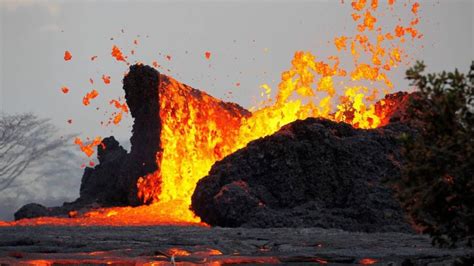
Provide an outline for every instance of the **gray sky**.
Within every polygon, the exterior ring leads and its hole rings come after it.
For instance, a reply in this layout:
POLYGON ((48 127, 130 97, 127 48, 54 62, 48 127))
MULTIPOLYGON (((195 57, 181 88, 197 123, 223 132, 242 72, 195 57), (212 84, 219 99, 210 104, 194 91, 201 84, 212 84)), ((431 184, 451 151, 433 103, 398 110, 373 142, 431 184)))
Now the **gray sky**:
MULTIPOLYGON (((350 15, 350 0, 345 0, 346 4, 342 6, 340 0, 299 1, 295 0, 277 1, 69 1, 0 0, 0 111, 11 113, 31 111, 43 117, 51 118, 63 133, 80 132, 85 136, 107 136, 112 134, 125 141, 130 137, 131 119, 127 116, 120 126, 102 127, 99 123, 109 117, 104 114, 109 99, 123 95, 121 80, 126 69, 125 65, 115 62, 110 55, 111 45, 116 44, 127 53, 134 47, 133 40, 137 38, 136 56, 131 59, 150 64, 154 60, 172 71, 164 72, 193 87, 204 90, 212 95, 239 103, 245 107, 250 107, 260 91, 260 84, 267 83, 274 89, 279 81, 281 72, 289 68, 293 53, 298 50, 308 50, 321 57, 326 57, 335 51, 329 43, 334 37, 352 32, 353 24, 350 15), (89 107, 84 107, 81 101, 84 94, 94 88, 101 94, 89 107), (104 86, 100 79, 101 74, 112 75, 111 86, 104 86), (70 62, 64 62, 63 57, 65 49, 71 51, 73 58, 70 62), (59 92, 61 86, 67 86, 72 90, 67 96, 59 92), (212 55, 210 62, 204 59, 204 51, 210 51, 212 55), (167 54, 173 56, 171 61, 164 60, 167 54), (95 62, 89 59, 94 55, 99 56, 95 62), (93 86, 89 83, 89 78, 93 78, 95 82, 93 86), (232 90, 232 99, 225 96, 232 90), (73 119, 72 125, 67 124, 67 119, 73 119)), ((422 21, 418 28, 425 36, 421 43, 424 49, 413 49, 413 58, 425 60, 430 71, 450 70, 457 67, 465 73, 474 57, 474 32, 473 28, 474 0, 427 0, 422 2, 420 13, 422 21)), ((409 87, 403 79, 405 68, 401 67, 391 76, 397 90, 404 90, 409 87)), ((74 190, 72 198, 79 192, 80 172, 65 190, 65 195, 72 195, 69 191, 74 190)), ((408 13, 397 9, 394 13, 408 13)))

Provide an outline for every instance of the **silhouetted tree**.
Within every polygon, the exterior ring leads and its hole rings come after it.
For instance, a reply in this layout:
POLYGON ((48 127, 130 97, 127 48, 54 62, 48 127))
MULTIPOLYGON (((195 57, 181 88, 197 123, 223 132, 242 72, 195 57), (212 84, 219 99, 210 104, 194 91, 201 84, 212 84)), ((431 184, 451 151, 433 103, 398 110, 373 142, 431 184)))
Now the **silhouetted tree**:
POLYGON ((419 62, 406 72, 408 80, 418 89, 420 97, 413 97, 408 109, 408 115, 411 119, 419 121, 421 126, 418 130, 419 134, 405 139, 404 153, 407 160, 404 168, 403 177, 399 184, 399 194, 403 204, 415 222, 427 233, 432 235, 434 244, 454 246, 458 241, 466 240, 468 245, 472 245, 474 229, 474 81, 474 61, 467 76, 457 71, 424 75, 425 64, 419 62))
POLYGON ((7 189, 28 169, 45 157, 52 156, 64 146, 66 138, 62 138, 56 137, 57 129, 46 119, 41 119, 32 114, 20 114, 14 115, 0 114, 0 191, 7 189))

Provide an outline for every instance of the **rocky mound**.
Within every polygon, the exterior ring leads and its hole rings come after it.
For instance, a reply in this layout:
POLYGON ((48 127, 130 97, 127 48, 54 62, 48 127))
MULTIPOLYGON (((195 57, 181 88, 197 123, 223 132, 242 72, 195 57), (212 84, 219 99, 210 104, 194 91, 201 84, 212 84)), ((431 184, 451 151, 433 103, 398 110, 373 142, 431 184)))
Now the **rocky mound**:
POLYGON ((203 221, 213 226, 234 227, 311 227, 338 228, 350 231, 380 232, 387 231, 406 231, 410 230, 398 201, 394 197, 392 189, 384 184, 384 180, 399 177, 400 171, 397 162, 400 161, 396 137, 405 127, 399 124, 373 130, 358 130, 345 123, 337 123, 326 120, 311 118, 289 124, 273 135, 252 142, 246 147, 232 154, 213 166, 208 176, 200 180, 192 197, 192 208, 203 221))
MULTIPOLYGON (((209 176, 199 183, 193 199, 193 208, 202 219, 212 225, 269 227, 274 226, 317 226, 369 231, 374 229, 380 231, 397 231, 406 228, 398 203, 392 199, 391 190, 379 183, 384 177, 398 177, 398 149, 394 136, 407 122, 405 118, 405 108, 413 94, 397 93, 387 96, 376 105, 377 112, 383 115, 384 123, 391 123, 389 128, 368 131, 354 129, 349 125, 314 119, 292 123, 274 135, 251 143, 248 147, 231 155, 215 165, 209 176)), ((99 165, 85 169, 82 179, 79 198, 73 202, 50 208, 34 203, 23 206, 15 215, 15 220, 45 216, 67 216, 71 211, 84 212, 96 207, 123 206, 134 206, 151 202, 161 189, 161 179, 151 179, 144 182, 153 193, 150 197, 140 197, 136 187, 139 178, 160 171, 161 162, 157 161, 157 155, 161 150, 162 125, 161 110, 163 103, 172 104, 183 116, 183 130, 190 115, 189 104, 193 102, 202 120, 213 121, 218 130, 251 115, 248 111, 236 104, 222 101, 161 74, 152 67, 138 64, 132 66, 123 81, 126 100, 134 121, 131 140, 131 149, 129 153, 112 137, 105 138, 98 148, 99 165)), ((198 126, 197 130, 205 135, 208 128, 198 126)), ((222 135, 222 138, 232 139, 236 136, 222 135)), ((179 122, 175 116, 171 115, 167 118, 179 122)), ((163 111, 165 120, 171 112, 163 111)))
MULTIPOLYGON (((161 151, 161 132, 162 124, 160 116, 160 101, 165 97, 172 100, 179 97, 186 100, 200 102, 202 107, 212 106, 221 121, 215 121, 218 128, 227 126, 232 119, 237 120, 250 115, 250 112, 234 103, 224 102, 196 89, 190 87, 160 73, 152 67, 140 64, 131 66, 128 74, 124 77, 123 86, 128 107, 134 120, 131 139, 131 149, 129 153, 112 137, 104 138, 101 144, 97 149, 99 164, 94 167, 86 167, 81 181, 80 197, 73 202, 67 202, 59 207, 45 207, 39 204, 31 203, 24 206, 15 213, 15 220, 26 218, 32 218, 46 216, 67 216, 70 211, 86 211, 92 208, 115 206, 135 206, 148 203, 138 196, 137 182, 139 178, 160 170, 160 166, 157 160, 157 153, 161 151)), ((161 180, 153 180, 152 187, 158 192, 161 188, 161 180)), ((187 106, 183 104, 183 110, 177 110, 188 114, 187 106)), ((213 119, 202 112, 203 119, 213 119)))

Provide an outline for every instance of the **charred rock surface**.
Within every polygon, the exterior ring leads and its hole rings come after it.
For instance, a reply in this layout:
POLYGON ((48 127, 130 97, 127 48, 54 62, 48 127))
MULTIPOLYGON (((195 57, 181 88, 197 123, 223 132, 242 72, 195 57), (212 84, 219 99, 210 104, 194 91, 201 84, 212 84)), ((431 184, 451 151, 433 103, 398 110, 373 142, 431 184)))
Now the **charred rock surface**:
POLYGON ((97 148, 99 164, 94 167, 86 167, 81 182, 80 197, 72 203, 65 203, 60 207, 47 208, 38 204, 27 204, 15 213, 15 220, 26 218, 32 218, 44 216, 67 216, 70 211, 74 210, 89 209, 94 207, 136 205, 140 204, 137 194, 137 182, 138 178, 157 170, 156 154, 160 148, 160 137, 161 124, 159 116, 159 96, 158 90, 160 82, 160 73, 151 67, 137 64, 130 67, 130 71, 123 80, 126 100, 131 114, 134 119, 131 141, 131 150, 129 154, 113 137, 105 138, 97 148))
POLYGON ((160 141, 161 123, 159 113, 159 94, 160 74, 153 67, 138 64, 130 67, 130 71, 123 80, 124 83, 125 97, 134 121, 132 132, 131 143, 131 149, 128 160, 124 167, 125 173, 124 177, 120 181, 123 187, 130 188, 126 192, 128 196, 128 200, 131 205, 139 205, 140 202, 137 196, 137 182, 138 178, 154 172, 160 167, 157 164, 156 156, 160 149, 160 141))
POLYGON ((214 165, 208 176, 200 180, 192 197, 192 208, 203 221, 215 226, 234 227, 311 227, 338 228, 350 231, 378 232, 389 231, 409 231, 410 228, 397 201, 393 196, 392 189, 384 185, 382 181, 399 176, 397 134, 404 125, 394 125, 374 130, 358 130, 345 123, 337 123, 327 120, 311 118, 289 124, 273 135, 252 142, 246 147, 230 155, 214 165))
MULTIPOLYGON (((236 104, 221 101, 199 90, 190 87, 160 73, 150 66, 138 64, 130 67, 130 71, 125 77, 123 81, 126 101, 134 121, 131 140, 131 150, 128 154, 113 137, 105 138, 97 148, 99 164, 94 167, 86 167, 81 181, 80 196, 75 202, 65 203, 60 207, 47 208, 38 204, 28 204, 22 207, 15 215, 15 219, 30 218, 45 216, 67 216, 71 210, 85 210, 96 207, 119 206, 134 206, 143 204, 143 199, 139 199, 137 191, 137 182, 140 177, 159 171, 160 167, 157 162, 157 153, 161 151, 161 142, 160 95, 167 95, 169 99, 176 95, 198 102, 205 108, 207 104, 219 111, 220 121, 216 122, 217 126, 225 127, 231 119, 238 120, 242 117, 250 116, 250 112, 236 104)), ((159 180, 154 180, 153 186, 159 192, 161 184, 159 180)))
MULTIPOLYGON (((398 148, 391 133, 406 129, 405 107, 411 96, 405 92, 386 96, 385 103, 377 106, 380 112, 389 114, 387 118, 392 124, 384 129, 369 131, 356 130, 347 125, 312 119, 303 122, 299 121, 289 125, 273 136, 252 143, 246 148, 216 164, 209 177, 201 181, 194 196, 193 207, 203 220, 213 225, 234 226, 322 226, 367 231, 372 229, 397 231, 405 227, 398 204, 390 198, 391 190, 381 185, 380 180, 391 175, 397 177, 398 148)), ((131 150, 128 154, 113 137, 105 138, 98 148, 99 164, 93 168, 87 167, 82 178, 79 199, 59 207, 48 208, 37 204, 27 204, 15 214, 15 220, 45 216, 68 216, 70 211, 89 210, 96 207, 140 205, 145 201, 137 196, 137 179, 161 169, 156 160, 161 148, 160 100, 176 101, 181 98, 194 101, 199 108, 211 107, 220 115, 215 124, 220 128, 228 126, 230 122, 252 114, 237 104, 222 102, 201 91, 192 88, 160 73, 151 67, 138 64, 131 67, 129 72, 123 80, 126 100, 134 121, 131 140, 131 150)), ((160 190, 160 180, 154 180, 153 189, 160 190)))
POLYGON ((46 207, 40 204, 34 203, 30 203, 23 206, 14 214, 15 220, 26 218, 33 218, 37 217, 48 216, 51 214, 49 209, 46 207))
POLYGON ((36 203, 27 204, 22 207, 14 214, 15 220, 26 218, 32 218, 50 216, 68 216, 70 211, 84 211, 101 206, 116 206, 128 204, 127 194, 128 188, 120 185, 119 181, 124 175, 124 170, 122 167, 128 156, 127 151, 116 141, 114 137, 103 138, 102 144, 98 146, 98 156, 99 164, 93 168, 87 166, 82 177, 80 191, 80 197, 73 202, 65 202, 61 207, 46 207, 36 203))
POLYGON ((121 168, 123 164, 127 159, 127 151, 116 141, 114 137, 108 137, 103 140, 101 145, 98 146, 98 156, 99 164, 94 168, 86 168, 82 178, 80 190, 80 203, 91 203, 95 202, 106 205, 128 204, 127 193, 127 187, 119 186, 121 185, 120 180, 124 174, 121 168))
POLYGON ((260 264, 273 265, 277 264, 290 265, 346 265, 353 264, 357 265, 373 263, 381 265, 471 265, 474 261, 474 250, 470 248, 443 249, 432 247, 428 236, 398 233, 356 233, 333 229, 309 228, 274 228, 268 229, 252 228, 162 227, 43 227, 0 227, 0 264, 15 265, 140 265, 148 264, 170 265, 172 254, 177 265, 223 265, 242 264, 253 265, 260 264))

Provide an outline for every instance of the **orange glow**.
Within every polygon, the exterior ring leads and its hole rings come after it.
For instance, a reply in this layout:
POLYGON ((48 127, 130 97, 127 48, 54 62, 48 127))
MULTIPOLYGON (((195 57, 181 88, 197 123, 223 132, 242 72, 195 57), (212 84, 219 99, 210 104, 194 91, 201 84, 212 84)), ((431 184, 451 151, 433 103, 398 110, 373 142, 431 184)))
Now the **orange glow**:
POLYGON ((342 36, 338 38, 335 38, 334 43, 336 47, 338 50, 345 49, 347 48, 346 44, 347 38, 346 36, 342 36))
MULTIPOLYGON (((371 12, 376 12, 379 3, 373 0, 368 8, 363 0, 352 2, 354 11, 364 15, 363 29, 358 25, 359 33, 355 36, 343 36, 335 39, 334 44, 341 55, 330 57, 326 60, 319 60, 309 52, 299 51, 295 53, 290 69, 282 73, 281 80, 273 100, 271 96, 272 89, 266 84, 262 85, 263 90, 261 94, 264 99, 261 107, 254 111, 251 116, 231 120, 214 108, 206 98, 197 101, 185 93, 189 88, 171 79, 167 90, 160 86, 160 116, 162 123, 161 143, 162 150, 157 157, 160 170, 138 180, 139 197, 146 203, 155 202, 164 203, 182 199, 189 207, 197 181, 208 173, 214 163, 237 150, 246 146, 248 142, 274 133, 283 126, 296 120, 311 117, 320 117, 348 123, 358 128, 374 128, 384 125, 386 113, 376 110, 375 101, 380 89, 387 92, 394 86, 388 77, 389 67, 381 68, 382 63, 388 66, 401 62, 403 49, 396 44, 399 39, 384 38, 391 30, 385 33, 380 29, 376 29, 377 20, 371 12), (342 68, 338 58, 346 54, 353 57, 354 64, 342 68), (359 85, 341 87, 344 94, 337 96, 336 79, 359 85), (346 40, 354 41, 352 51, 344 51, 346 40), (362 55, 372 58, 369 62, 362 62, 362 55), (371 82, 374 87, 367 87, 366 82, 371 82), (161 188, 156 186, 161 182, 161 188), (371 11, 364 10, 371 7, 371 11), (335 104, 338 98, 340 103, 335 104)), ((196 219, 187 207, 181 210, 192 221, 196 219)))
POLYGON ((199 98, 191 97, 193 89, 170 78, 162 76, 159 92, 160 96, 160 116, 162 123, 161 141, 162 151, 157 156, 161 170, 139 179, 138 184, 138 195, 145 203, 156 202, 164 204, 179 201, 183 202, 182 208, 175 207, 172 211, 181 213, 181 217, 198 223, 199 219, 189 210, 192 194, 197 182, 201 177, 205 176, 214 162, 231 153, 236 145, 238 131, 242 118, 236 110, 221 109, 221 102, 204 93, 199 98), (162 187, 155 186, 161 179, 162 187))
POLYGON ((176 248, 172 248, 167 251, 167 253, 169 253, 171 255, 175 256, 179 256, 183 257, 184 256, 188 256, 192 254, 188 251, 182 249, 176 248))
POLYGON ((128 113, 129 112, 128 107, 126 103, 122 103, 118 100, 112 99, 109 103, 120 111, 116 112, 113 113, 113 118, 111 118, 112 123, 116 125, 120 123, 122 119, 124 113, 128 113))
POLYGON ((367 258, 363 258, 365 259, 361 259, 359 262, 359 264, 366 265, 371 265, 377 263, 377 260, 375 259, 367 258))
POLYGON ((361 32, 365 31, 366 29, 373 30, 376 22, 376 18, 369 12, 371 11, 367 11, 364 16, 364 20, 362 25, 361 23, 358 27, 358 30, 361 32))
POLYGON ((99 145, 101 144, 102 138, 100 137, 96 137, 93 141, 88 144, 84 144, 82 140, 80 138, 76 137, 74 143, 75 144, 79 146, 82 152, 83 152, 89 157, 91 157, 94 153, 94 148, 99 145))
POLYGON ((207 249, 206 251, 194 252, 198 254, 203 254, 209 256, 216 256, 223 255, 223 254, 220 250, 214 249, 207 249))
POLYGON ((72 56, 70 52, 69 51, 65 51, 64 56, 64 60, 67 61, 71 60, 72 58, 72 56))
POLYGON ((124 62, 126 61, 120 49, 120 48, 115 45, 112 48, 112 50, 111 55, 118 61, 124 61, 124 62))
POLYGON ((92 91, 86 94, 83 98, 83 105, 87 106, 88 105, 90 104, 90 100, 96 98, 99 94, 94 88, 92 91))
MULTIPOLYGON (((379 24, 381 17, 377 12, 381 5, 373 0, 368 5, 366 0, 352 1, 354 22, 356 33, 352 36, 339 36, 333 40, 337 54, 324 58, 318 58, 309 51, 296 51, 288 69, 281 74, 281 78, 277 88, 272 88, 266 84, 261 85, 262 101, 253 109, 251 115, 244 115, 231 108, 227 110, 222 108, 222 102, 204 93, 199 97, 189 97, 195 90, 172 79, 162 75, 159 89, 159 114, 161 121, 161 150, 156 156, 159 170, 146 176, 139 177, 137 184, 138 196, 143 203, 150 204, 134 208, 130 207, 101 209, 63 220, 59 218, 39 218, 37 224, 53 223, 91 225, 203 224, 190 210, 191 198, 198 181, 207 174, 215 162, 246 146, 250 141, 273 134, 286 124, 310 117, 319 117, 350 124, 356 128, 376 128, 387 124, 390 111, 390 101, 375 104, 380 92, 388 93, 394 87, 389 77, 390 72, 406 58, 404 37, 407 32, 413 35, 416 29, 398 25, 387 30, 379 24)), ((113 119, 114 124, 119 123, 124 113, 128 113, 127 106, 114 99, 110 103, 120 111, 113 119)), ((79 138, 76 142, 89 157, 94 153, 93 148, 100 143, 95 141, 85 146, 79 138)), ((113 46, 112 55, 119 61, 125 61, 120 48, 113 46)), ((84 104, 88 105, 90 99, 95 98, 98 94, 93 97, 84 97, 84 104)), ((26 220, 14 223, 35 223, 26 220)), ((171 56, 167 54, 166 59, 171 61, 171 56)), ((388 1, 392 6, 395 1, 388 1)), ((157 62, 152 63, 157 68, 157 62)))
POLYGON ((67 94, 69 92, 69 88, 67 87, 62 87, 61 90, 64 94, 67 94))
POLYGON ((352 0, 352 5, 353 9, 355 9, 357 11, 361 11, 365 7, 367 0, 354 0, 353 2, 352 0))
POLYGON ((111 106, 112 105, 116 108, 123 112, 128 113, 128 107, 126 103, 122 103, 118 100, 114 100, 116 99, 110 101, 111 106))
POLYGON ((119 124, 122 119, 122 113, 120 112, 121 113, 117 113, 114 118, 113 121, 114 124, 119 124))
POLYGON ((175 202, 158 203, 136 207, 116 207, 99 209, 82 214, 76 213, 75 217, 68 218, 48 217, 43 217, 32 219, 25 219, 9 222, 0 222, 0 226, 36 226, 52 224, 56 225, 71 226, 140 226, 163 225, 196 226, 207 226, 195 220, 190 222, 188 217, 184 216, 178 210, 188 208, 182 201, 173 201, 175 202))
POLYGON ((416 15, 417 15, 420 5, 417 1, 416 3, 413 4, 412 8, 412 12, 416 15))
POLYGON ((110 84, 110 81, 111 77, 107 75, 102 75, 102 79, 105 84, 110 84))
POLYGON ((328 261, 323 259, 317 258, 315 258, 314 261, 315 262, 322 264, 328 264, 328 261))
POLYGON ((377 10, 378 4, 378 0, 372 0, 371 3, 371 8, 375 10, 376 8, 377 10))

